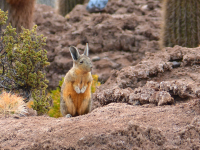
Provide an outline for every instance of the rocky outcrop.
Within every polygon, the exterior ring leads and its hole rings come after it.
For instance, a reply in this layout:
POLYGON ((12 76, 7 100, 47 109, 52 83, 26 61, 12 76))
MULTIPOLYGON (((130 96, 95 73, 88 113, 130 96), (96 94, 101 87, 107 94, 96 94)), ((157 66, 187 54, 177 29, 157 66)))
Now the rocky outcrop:
POLYGON ((173 104, 178 101, 182 100, 182 101, 193 98, 196 98, 200 96, 200 87, 199 85, 200 79, 198 75, 200 71, 199 64, 200 57, 199 52, 200 48, 186 48, 178 46, 173 47, 175 48, 166 48, 159 52, 155 53, 147 53, 145 58, 138 64, 134 66, 130 66, 123 69, 119 71, 113 71, 110 77, 106 83, 99 87, 94 95, 94 101, 98 101, 101 105, 105 105, 112 102, 124 102, 130 104, 146 104, 151 103, 156 105, 173 104))

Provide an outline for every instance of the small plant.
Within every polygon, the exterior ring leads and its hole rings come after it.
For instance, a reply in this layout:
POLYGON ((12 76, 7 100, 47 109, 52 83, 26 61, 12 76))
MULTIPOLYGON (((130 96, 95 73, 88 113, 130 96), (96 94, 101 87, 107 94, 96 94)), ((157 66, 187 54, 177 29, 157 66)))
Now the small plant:
POLYGON ((93 79, 92 85, 91 87, 91 91, 93 94, 96 90, 96 87, 101 85, 101 84, 98 80, 98 75, 92 75, 93 79))
POLYGON ((48 113, 50 117, 54 117, 57 118, 62 116, 60 110, 60 87, 57 87, 56 90, 54 90, 50 91, 50 94, 52 98, 53 102, 53 107, 51 107, 48 113))
POLYGON ((41 115, 47 113, 49 109, 49 101, 50 97, 48 95, 47 97, 46 90, 45 88, 41 90, 34 90, 32 93, 33 100, 34 104, 32 107, 35 111, 36 110, 38 115, 41 115))
POLYGON ((15 94, 8 93, 5 91, 3 91, 1 95, 0 93, 0 114, 4 114, 5 116, 6 117, 10 115, 11 114, 23 114, 27 112, 25 105, 26 107, 26 105, 24 101, 24 98, 21 97, 15 94))
POLYGON ((61 81, 59 81, 59 87, 56 88, 56 90, 51 90, 50 93, 51 97, 53 101, 53 107, 51 107, 48 113, 50 117, 54 117, 57 118, 62 116, 60 110, 60 97, 61 87, 64 81, 64 79, 63 77, 61 81))

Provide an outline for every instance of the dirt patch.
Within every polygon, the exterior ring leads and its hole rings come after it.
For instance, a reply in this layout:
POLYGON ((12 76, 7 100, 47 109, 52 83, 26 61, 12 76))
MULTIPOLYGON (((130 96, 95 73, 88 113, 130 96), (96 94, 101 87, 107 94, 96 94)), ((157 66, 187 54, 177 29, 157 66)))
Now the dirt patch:
POLYGON ((196 99, 189 102, 174 105, 158 106, 156 107, 147 105, 141 106, 133 106, 125 104, 115 103, 110 104, 104 107, 98 108, 94 110, 89 114, 72 118, 59 118, 57 119, 44 116, 30 117, 21 117, 20 119, 8 118, 2 118, 0 124, 1 131, 0 134, 0 143, 1 149, 135 149, 193 149, 200 149, 199 137, 200 133, 200 107, 199 109, 200 101, 196 99))

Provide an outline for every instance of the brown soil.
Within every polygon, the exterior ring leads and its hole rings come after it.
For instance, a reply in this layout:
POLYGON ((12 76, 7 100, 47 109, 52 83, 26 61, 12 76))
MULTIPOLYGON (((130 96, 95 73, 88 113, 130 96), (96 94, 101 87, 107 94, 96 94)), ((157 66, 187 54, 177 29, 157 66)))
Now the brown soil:
POLYGON ((120 1, 110 0, 106 11, 102 14, 89 14, 84 10, 85 6, 79 5, 65 18, 54 13, 54 10, 46 6, 38 5, 36 9, 36 17, 35 22, 39 27, 39 31, 48 37, 46 47, 51 64, 47 72, 48 77, 50 80, 50 88, 54 88, 58 84, 58 80, 65 74, 72 65, 72 63, 68 49, 68 45, 74 45, 83 50, 86 42, 89 42, 91 51, 91 57, 95 66, 94 73, 99 75, 101 80, 106 83, 101 85, 93 95, 93 107, 92 112, 86 115, 70 118, 51 118, 47 116, 38 116, 20 117, 16 116, 7 118, 1 117, 0 126, 0 149, 29 149, 33 150, 44 149, 60 149, 71 150, 76 149, 85 150, 89 149, 94 150, 122 149, 147 150, 151 149, 178 150, 180 149, 191 150, 200 150, 200 85, 199 87, 200 79, 199 75, 200 71, 199 63, 200 57, 199 53, 200 48, 187 48, 176 46, 173 48, 166 48, 159 50, 158 42, 160 19, 160 6, 159 1, 131 0, 120 1))
POLYGON ((72 118, 59 118, 57 119, 44 116, 28 117, 23 117, 19 119, 10 118, 2 119, 0 125, 1 130, 0 135, 0 144, 2 149, 81 149, 128 149, 196 149, 196 150, 200 148, 200 107, 199 109, 200 101, 196 99, 189 102, 174 105, 160 106, 156 107, 148 105, 140 106, 132 106, 127 104, 113 103, 103 107, 95 109, 89 114, 72 118))

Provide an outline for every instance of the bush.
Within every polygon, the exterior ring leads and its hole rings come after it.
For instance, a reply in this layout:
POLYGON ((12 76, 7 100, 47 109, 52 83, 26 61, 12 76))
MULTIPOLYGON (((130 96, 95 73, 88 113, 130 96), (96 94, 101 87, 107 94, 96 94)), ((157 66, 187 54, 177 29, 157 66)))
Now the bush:
POLYGON ((6 116, 10 115, 11 114, 20 114, 22 115, 27 112, 25 105, 26 105, 23 98, 15 94, 8 93, 5 91, 4 90, 0 96, 0 114, 2 114, 6 116))
POLYGON ((4 25, 6 21, 6 13, 0 10, 0 53, 0 88, 9 91, 13 91, 16 93, 18 93, 25 98, 25 101, 28 101, 32 95, 34 102, 33 108, 39 113, 37 114, 42 114, 48 111, 48 98, 46 94, 46 90, 48 81, 44 72, 44 68, 50 64, 47 61, 47 51, 43 47, 46 43, 46 38, 42 35, 37 35, 36 29, 38 28, 35 25, 31 31, 27 29, 22 28, 23 32, 19 34, 16 33, 16 29, 9 25, 7 27, 3 33, 2 29, 2 25, 4 25))

